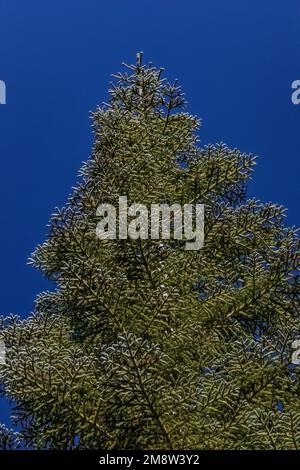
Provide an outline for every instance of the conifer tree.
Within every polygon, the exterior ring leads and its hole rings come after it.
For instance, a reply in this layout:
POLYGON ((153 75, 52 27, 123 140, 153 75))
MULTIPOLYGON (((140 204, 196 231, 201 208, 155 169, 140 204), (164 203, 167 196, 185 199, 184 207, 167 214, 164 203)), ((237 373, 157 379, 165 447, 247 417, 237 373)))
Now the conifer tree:
POLYGON ((185 111, 185 99, 178 82, 170 83, 162 78, 163 70, 142 63, 142 54, 138 54, 137 62, 115 76, 111 85, 109 103, 98 108, 92 115, 95 140, 91 158, 82 166, 79 180, 64 208, 58 209, 51 219, 48 239, 32 254, 31 263, 56 285, 55 291, 41 293, 36 300, 34 312, 25 320, 14 317, 3 318, 0 334, 6 345, 6 364, 0 366, 0 379, 4 392, 15 404, 14 419, 20 427, 24 447, 44 449, 295 449, 300 448, 300 423, 299 370, 292 362, 292 344, 300 335, 299 306, 299 240, 296 229, 284 226, 284 209, 277 205, 246 198, 246 187, 255 163, 255 158, 223 144, 201 146, 197 137, 201 121, 185 111), (118 207, 118 196, 127 196, 129 203, 202 203, 205 207, 205 235, 203 249, 188 252, 181 240, 126 239, 102 240, 96 237, 97 207, 103 202, 118 207))

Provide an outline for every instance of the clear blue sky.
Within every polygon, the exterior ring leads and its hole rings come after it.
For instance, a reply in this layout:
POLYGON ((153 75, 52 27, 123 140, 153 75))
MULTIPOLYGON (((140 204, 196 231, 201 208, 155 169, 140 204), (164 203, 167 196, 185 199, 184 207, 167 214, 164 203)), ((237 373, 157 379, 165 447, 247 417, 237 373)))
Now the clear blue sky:
POLYGON ((143 50, 146 60, 165 67, 167 77, 179 79, 186 93, 190 111, 205 120, 200 135, 203 144, 222 141, 241 150, 259 155, 258 165, 248 194, 266 201, 278 202, 288 208, 288 223, 300 226, 300 158, 299 151, 300 107, 291 103, 291 82, 300 78, 300 0, 279 1, 275 0, 132 0, 125 1, 89 0, 0 0, 0 80, 5 80, 7 88, 7 105, 0 105, 1 208, 0 219, 1 284, 0 314, 17 313, 25 316, 31 311, 36 294, 48 286, 39 273, 26 265, 26 260, 36 245, 45 239, 48 220, 53 208, 64 204, 82 161, 89 158, 92 140, 89 111, 106 98, 110 74, 118 71, 122 61, 134 63, 136 51, 143 50))

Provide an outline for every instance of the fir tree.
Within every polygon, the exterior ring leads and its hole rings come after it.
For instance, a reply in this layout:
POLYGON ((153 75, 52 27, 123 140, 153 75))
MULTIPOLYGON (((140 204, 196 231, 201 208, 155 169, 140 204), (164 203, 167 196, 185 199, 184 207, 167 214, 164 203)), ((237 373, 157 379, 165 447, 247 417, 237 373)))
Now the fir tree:
POLYGON ((1 336, 6 344, 6 365, 0 366, 1 381, 5 394, 16 403, 14 419, 22 428, 23 445, 34 448, 81 449, 296 449, 300 447, 300 422, 299 373, 297 367, 291 364, 292 344, 300 335, 299 306, 299 242, 296 229, 284 227, 284 209, 271 203, 265 204, 246 198, 246 186, 255 164, 255 158, 223 144, 201 147, 197 136, 201 121, 185 112, 185 98, 177 82, 169 83, 161 77, 163 71, 142 63, 142 55, 138 53, 137 62, 115 76, 115 82, 111 85, 109 102, 96 110, 92 117, 95 141, 91 158, 82 167, 78 183, 64 208, 56 211, 51 219, 48 239, 32 254, 31 263, 56 284, 56 290, 38 295, 33 314, 25 320, 9 317, 2 320, 1 336), (128 197, 128 203, 201 203, 205 205, 205 245, 200 251, 186 251, 181 240, 99 240, 96 235, 97 208, 101 202, 117 206, 119 195, 128 197))

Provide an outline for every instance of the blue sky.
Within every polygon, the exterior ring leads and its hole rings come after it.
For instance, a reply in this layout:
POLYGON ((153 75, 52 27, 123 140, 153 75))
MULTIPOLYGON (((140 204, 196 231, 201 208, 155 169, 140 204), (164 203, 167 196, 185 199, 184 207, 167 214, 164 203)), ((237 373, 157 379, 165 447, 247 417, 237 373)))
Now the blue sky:
MULTIPOLYGON (((36 294, 49 286, 40 274, 25 264, 36 245, 44 240, 47 232, 46 225, 54 208, 64 204, 82 161, 89 157, 92 141, 89 113, 102 101, 106 100, 110 74, 119 71, 121 62, 134 62, 136 51, 144 51, 145 60, 166 68, 166 76, 179 79, 186 93, 190 111, 205 120, 199 135, 203 144, 223 141, 230 146, 259 155, 258 165, 248 193, 262 200, 278 202, 288 208, 287 224, 300 226, 299 204, 300 200, 300 166, 299 143, 300 107, 291 103, 291 83, 300 77, 300 5, 298 0, 283 2, 271 0, 131 0, 125 1, 89 0, 0 0, 0 79, 5 81, 7 89, 7 105, 0 105, 1 210, 0 217, 1 294, 0 314, 16 313, 25 316, 31 311, 36 294)), ((5 406, 0 413, 0 420, 8 414, 5 406)))

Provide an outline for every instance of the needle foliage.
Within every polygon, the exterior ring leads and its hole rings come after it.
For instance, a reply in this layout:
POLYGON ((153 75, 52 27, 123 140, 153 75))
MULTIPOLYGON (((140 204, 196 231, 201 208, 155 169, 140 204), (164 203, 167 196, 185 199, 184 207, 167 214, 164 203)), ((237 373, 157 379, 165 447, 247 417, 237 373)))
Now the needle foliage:
MULTIPOLYGON (((142 54, 138 54, 137 61, 115 76, 111 85, 109 102, 93 112, 94 145, 91 157, 81 168, 79 180, 64 208, 58 209, 51 219, 48 239, 32 254, 31 263, 56 285, 55 290, 41 293, 36 300, 34 312, 25 320, 14 317, 2 318, 0 334, 6 345, 6 365, 0 366, 0 379, 3 393, 15 403, 14 418, 20 429, 23 447, 46 449, 300 449, 300 418, 299 371, 291 362, 291 344, 300 335, 299 304, 299 239, 296 230, 284 226, 284 209, 277 205, 246 198, 246 187, 255 163, 254 157, 222 144, 201 147, 198 137, 201 121, 185 111, 185 99, 179 84, 165 81, 162 70, 142 63, 142 54), (204 247, 197 251, 187 251, 181 240, 101 240, 96 236, 97 208, 103 202, 118 207, 118 196, 127 196, 129 203, 201 203, 205 205, 205 232, 204 247)), ((0 442, 13 445, 13 438, 7 430, 0 428, 0 442)))

